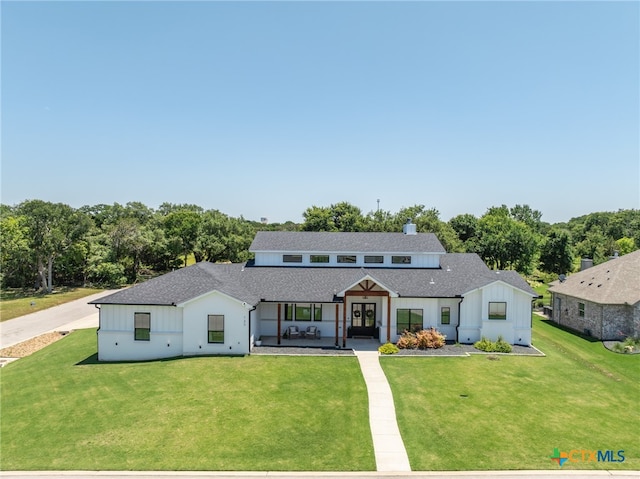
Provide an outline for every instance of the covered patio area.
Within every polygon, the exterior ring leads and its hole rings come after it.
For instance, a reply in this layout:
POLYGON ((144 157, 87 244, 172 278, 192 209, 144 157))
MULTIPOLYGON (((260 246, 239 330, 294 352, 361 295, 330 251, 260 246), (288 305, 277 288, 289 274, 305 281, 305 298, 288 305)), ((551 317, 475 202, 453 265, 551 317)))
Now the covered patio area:
POLYGON ((347 338, 345 348, 335 346, 335 338, 331 337, 327 338, 313 339, 303 338, 287 339, 281 338, 279 345, 277 336, 262 336, 262 341, 260 346, 254 345, 251 350, 251 354, 303 354, 313 355, 320 354, 325 355, 329 354, 338 355, 353 355, 355 351, 377 351, 380 344, 378 340, 372 339, 365 339, 347 338))

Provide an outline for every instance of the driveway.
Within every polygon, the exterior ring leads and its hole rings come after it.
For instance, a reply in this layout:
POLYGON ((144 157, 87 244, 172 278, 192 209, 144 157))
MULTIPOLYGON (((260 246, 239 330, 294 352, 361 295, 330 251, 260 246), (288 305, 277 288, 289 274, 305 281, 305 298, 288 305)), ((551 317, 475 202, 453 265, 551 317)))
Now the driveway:
POLYGON ((102 292, 44 310, 9 320, 0 323, 0 349, 11 346, 48 332, 55 331, 98 327, 98 311, 94 306, 86 303, 110 294, 118 290, 107 290, 102 292))

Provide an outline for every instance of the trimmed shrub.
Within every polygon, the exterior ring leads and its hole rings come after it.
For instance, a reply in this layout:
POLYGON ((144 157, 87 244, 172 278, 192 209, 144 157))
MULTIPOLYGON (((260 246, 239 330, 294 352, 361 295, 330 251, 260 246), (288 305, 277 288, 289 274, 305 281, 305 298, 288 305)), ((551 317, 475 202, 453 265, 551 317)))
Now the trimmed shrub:
POLYGON ((404 331, 404 332, 396 344, 399 349, 434 349, 444 347, 446 337, 434 328, 430 328, 428 329, 424 329, 417 332, 404 331))
POLYGON ((395 354, 399 352, 399 350, 397 346, 392 343, 388 342, 378 348, 378 351, 383 354, 395 354))
POLYGON ((422 349, 435 349, 443 347, 445 343, 445 336, 435 329, 433 328, 422 330, 416 333, 417 348, 422 349))
POLYGON ((496 342, 493 342, 484 337, 481 338, 481 340, 474 343, 474 347, 479 350, 486 352, 494 352, 509 353, 512 351, 512 347, 509 343, 504 340, 502 336, 499 336, 496 342))
POLYGON ((504 340, 502 336, 499 336, 494 346, 494 351, 496 352, 509 353, 511 352, 513 348, 512 347, 509 343, 504 340))
POLYGON ((404 332, 396 344, 397 347, 401 349, 417 349, 417 342, 415 334, 408 331, 404 331, 404 332))

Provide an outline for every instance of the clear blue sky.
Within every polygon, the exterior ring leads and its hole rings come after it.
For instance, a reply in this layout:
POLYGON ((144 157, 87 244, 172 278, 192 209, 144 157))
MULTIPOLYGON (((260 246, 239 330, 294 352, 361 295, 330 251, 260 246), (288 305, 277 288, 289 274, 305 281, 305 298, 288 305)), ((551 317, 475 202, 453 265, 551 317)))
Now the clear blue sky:
POLYGON ((418 203, 439 210, 443 221, 463 212, 481 216, 490 206, 526 204, 543 212, 543 220, 553 223, 591 212, 640 207, 640 18, 638 2, 415 2, 2 2, 2 203, 11 204, 34 198, 75 206, 140 201, 155 209, 163 202, 190 203, 253 220, 268 217, 270 222, 301 221, 305 208, 347 201, 367 212, 380 208, 393 212, 418 203))

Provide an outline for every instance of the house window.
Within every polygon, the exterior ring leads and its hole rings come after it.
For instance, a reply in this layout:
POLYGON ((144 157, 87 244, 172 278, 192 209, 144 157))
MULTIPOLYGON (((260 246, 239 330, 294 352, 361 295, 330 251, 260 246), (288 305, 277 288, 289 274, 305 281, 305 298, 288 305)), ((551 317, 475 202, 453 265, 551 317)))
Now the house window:
POLYGON ((224 343, 224 315, 208 315, 208 343, 224 343))
POLYGON ((301 303, 303 304, 295 304, 295 317, 296 321, 311 321, 311 317, 312 311, 311 304, 301 303))
POLYGON ((380 255, 368 255, 364 257, 364 262, 368 264, 382 264, 384 261, 384 257, 380 255))
POLYGON ((314 309, 313 318, 314 321, 322 321, 322 305, 320 304, 314 304, 313 309, 314 309))
POLYGON ((285 304, 284 307, 284 320, 287 321, 292 321, 293 319, 293 309, 294 305, 292 304, 285 304))
POLYGON ((337 258, 337 262, 340 263, 356 263, 356 255, 338 255, 337 258))
POLYGON ((441 310, 441 318, 440 323, 443 325, 449 325, 450 323, 450 307, 442 307, 441 310))
POLYGON ((313 263, 329 263, 329 255, 310 255, 310 262, 313 263))
POLYGON ((579 317, 584 317, 585 315, 585 304, 580 302, 578 304, 578 313, 579 317))
POLYGON ((398 334, 402 334, 402 332, 406 330, 411 331, 419 330, 423 328, 423 309, 397 309, 396 314, 397 325, 396 326, 396 330, 398 334))
POLYGON ((411 256, 407 255, 403 255, 405 256, 392 256, 392 263, 395 264, 411 264, 411 256))
POLYGON ((286 263, 302 263, 302 255, 295 254, 297 255, 289 254, 284 254, 283 257, 283 262, 286 263))
POLYGON ((506 320, 506 302, 489 302, 489 306, 488 317, 489 319, 502 320, 506 320))
POLYGON ((134 314, 134 340, 145 341, 150 341, 150 313, 142 313, 138 312, 134 314))

